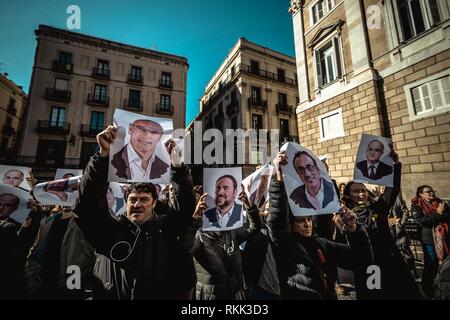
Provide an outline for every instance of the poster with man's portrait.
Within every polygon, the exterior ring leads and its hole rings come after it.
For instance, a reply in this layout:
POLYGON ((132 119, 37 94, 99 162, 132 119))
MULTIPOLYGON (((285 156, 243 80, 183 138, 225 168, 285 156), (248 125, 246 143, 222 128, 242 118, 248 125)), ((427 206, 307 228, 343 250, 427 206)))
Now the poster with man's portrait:
POLYGON ((21 189, 25 191, 30 191, 31 189, 30 182, 29 184, 31 168, 25 167, 16 166, 0 165, 0 184, 10 185, 17 188, 21 189))
POLYGON ((380 137, 366 134, 363 134, 360 143, 357 154, 354 171, 354 181, 357 182, 373 184, 391 187, 393 186, 393 172, 394 170, 392 157, 390 156, 391 150, 390 146, 392 142, 391 138, 380 137))
POLYGON ((109 185, 106 197, 107 199, 108 210, 112 216, 117 216, 125 212, 126 211, 126 207, 125 203, 124 194, 125 189, 123 185, 122 185, 117 182, 110 182, 109 185))
POLYGON ((78 188, 81 180, 81 176, 77 176, 69 178, 62 179, 40 183, 35 186, 33 194, 37 201, 44 205, 59 205, 65 207, 71 207, 73 206, 78 195, 78 188))
POLYGON ((27 202, 32 199, 31 195, 27 192, 16 187, 9 185, 4 184, 0 184, 0 220, 12 219, 16 223, 21 225, 25 221, 28 216, 30 209, 27 208, 27 202))
POLYGON ((243 223, 243 204, 238 198, 241 189, 242 171, 241 167, 234 167, 232 168, 204 168, 204 180, 203 189, 208 195, 205 200, 207 207, 203 215, 202 231, 221 231, 230 230, 242 227, 243 223))
POLYGON ((173 129, 172 119, 166 118, 151 117, 118 109, 116 109, 113 117, 114 125, 118 128, 116 138, 110 149, 109 162, 109 182, 137 182, 170 183, 170 168, 171 160, 166 148, 165 144, 171 137, 173 129))
POLYGON ((332 181, 328 174, 324 164, 308 149, 296 143, 290 142, 282 146, 281 151, 286 151, 288 162, 282 169, 285 187, 287 194, 289 203, 292 213, 296 216, 305 216, 334 213, 339 211, 340 207, 340 202, 332 181))
POLYGON ((56 171, 55 175, 54 180, 66 179, 78 176, 80 176, 83 174, 83 170, 79 169, 68 169, 58 168, 56 171))
POLYGON ((269 190, 270 182, 273 172, 273 167, 271 164, 267 163, 250 175, 243 180, 242 184, 247 195, 251 203, 256 205, 260 210, 262 209, 269 198, 269 190))

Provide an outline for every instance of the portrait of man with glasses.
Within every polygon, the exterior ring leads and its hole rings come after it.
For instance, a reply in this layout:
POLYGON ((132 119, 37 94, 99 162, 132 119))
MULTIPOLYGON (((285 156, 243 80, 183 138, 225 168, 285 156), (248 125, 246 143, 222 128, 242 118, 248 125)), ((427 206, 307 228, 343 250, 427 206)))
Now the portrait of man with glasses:
POLYGON ((120 151, 113 155, 111 163, 112 167, 116 169, 116 173, 117 177, 133 181, 146 181, 159 179, 169 170, 169 164, 165 162, 155 154, 155 150, 164 132, 163 127, 157 122, 147 119, 139 119, 129 124, 128 132, 130 140, 120 151))
POLYGON ((384 146, 382 142, 376 139, 369 141, 366 150, 366 160, 361 161, 357 162, 356 166, 360 171, 364 177, 368 178, 371 180, 378 180, 393 173, 393 166, 387 164, 381 161, 380 160, 384 152, 384 146))
POLYGON ((319 211, 327 207, 335 198, 335 192, 333 183, 321 177, 321 173, 315 159, 306 151, 298 151, 294 156, 293 161, 293 165, 296 171, 296 172, 303 184, 295 189, 293 191, 290 195, 290 199, 301 208, 313 209, 319 211))

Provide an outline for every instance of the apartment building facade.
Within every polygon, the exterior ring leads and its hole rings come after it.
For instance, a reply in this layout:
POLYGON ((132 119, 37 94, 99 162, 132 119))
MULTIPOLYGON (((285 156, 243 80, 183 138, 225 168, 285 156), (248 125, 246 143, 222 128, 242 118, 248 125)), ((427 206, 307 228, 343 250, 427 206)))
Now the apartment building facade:
POLYGON ((30 96, 24 129, 24 138, 21 145, 17 162, 32 166, 36 175, 44 177, 52 175, 55 168, 83 168, 89 158, 97 149, 95 137, 106 125, 111 124, 115 108, 119 108, 156 117, 173 118, 174 128, 185 128, 186 98, 186 87, 188 63, 186 58, 170 54, 155 51, 46 26, 41 24, 35 32, 37 43, 29 95, 30 96))
MULTIPOLYGON (((297 139, 297 124, 294 111, 298 92, 297 85, 295 60, 294 58, 271 49, 251 42, 244 38, 240 38, 231 50, 226 58, 208 83, 200 100, 200 112, 195 119, 188 127, 188 131, 192 132, 194 121, 202 121, 203 131, 213 128, 217 129, 225 134, 225 129, 256 129, 280 129, 280 141, 297 139)), ((247 138, 246 143, 243 149, 245 158, 244 173, 246 175, 252 172, 257 165, 248 165, 249 152, 255 152, 254 156, 261 164, 267 160, 262 151, 257 149, 250 150, 247 138)), ((235 162, 237 158, 238 147, 234 146, 233 150, 235 162)))
POLYGON ((27 96, 20 85, 19 86, 7 77, 8 73, 0 74, 0 125, 1 129, 0 134, 0 158, 3 162, 17 153, 17 144, 22 130, 23 118, 26 106, 27 96))
POLYGON ((339 182, 346 182, 352 179, 356 154, 362 133, 392 137, 402 163, 402 187, 404 199, 411 199, 418 185, 427 184, 433 186, 441 197, 450 198, 450 6, 447 0, 387 0, 383 1, 367 0, 291 0, 290 10, 293 20, 299 85, 299 103, 296 108, 300 142, 319 155, 327 155, 331 176, 339 182))

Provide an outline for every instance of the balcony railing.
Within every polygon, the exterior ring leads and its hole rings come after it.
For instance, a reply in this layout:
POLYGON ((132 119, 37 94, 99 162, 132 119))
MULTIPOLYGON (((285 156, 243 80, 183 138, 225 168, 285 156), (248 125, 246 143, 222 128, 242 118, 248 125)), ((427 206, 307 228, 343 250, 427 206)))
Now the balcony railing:
POLYGON ((91 93, 89 94, 88 95, 87 102, 85 102, 89 105, 96 106, 108 107, 109 105, 109 97, 107 96, 99 96, 91 93))
POLYGON ((143 102, 142 100, 130 99, 124 99, 124 108, 127 109, 138 111, 143 111, 143 102))
POLYGON ((110 69, 100 68, 94 67, 92 70, 92 77, 100 79, 105 79, 109 80, 110 78, 110 69))
POLYGON ((127 82, 133 84, 137 84, 142 85, 143 83, 143 77, 142 75, 129 73, 127 78, 127 82))
POLYGON ((2 131, 3 135, 8 136, 14 135, 15 134, 15 130, 14 128, 10 126, 5 124, 3 127, 2 131))
POLYGON ((174 111, 174 106, 172 105, 170 105, 170 109, 169 107, 168 109, 166 105, 162 105, 159 103, 157 103, 156 106, 155 112, 160 114, 173 115, 174 111))
POLYGON ((231 116, 237 114, 239 110, 239 101, 237 100, 232 101, 225 107, 227 116, 231 116))
POLYGON ((257 107, 266 109, 267 107, 267 100, 263 100, 259 99, 248 98, 248 103, 249 107, 257 107))
POLYGON ((161 79, 159 81, 159 87, 165 89, 172 89, 173 87, 173 82, 169 80, 161 79))
POLYGON ((38 120, 38 125, 37 129, 38 133, 55 134, 68 134, 70 131, 70 123, 64 122, 46 121, 42 120, 38 120))
POLYGON ((293 112, 293 107, 289 105, 280 104, 276 104, 276 109, 277 113, 281 113, 291 115, 293 112))
POLYGON ((293 86, 297 86, 297 83, 295 79, 288 78, 281 74, 279 75, 275 73, 261 69, 257 68, 252 68, 251 66, 242 64, 241 66, 240 64, 240 70, 245 73, 254 75, 270 80, 272 80, 284 83, 293 86))
POLYGON ((80 134, 81 136, 90 137, 94 137, 104 129, 104 126, 102 126, 102 127, 89 124, 81 124, 80 129, 80 134))
POLYGON ((66 73, 71 74, 73 71, 73 64, 71 63, 63 63, 58 60, 53 60, 52 69, 54 71, 62 73, 66 73))
POLYGON ((8 113, 14 116, 17 114, 17 108, 16 110, 15 106, 11 105, 8 105, 7 110, 8 113))
POLYGON ((37 167, 35 166, 42 167, 43 169, 63 167, 72 169, 76 168, 80 168, 80 158, 72 158, 52 159, 54 160, 49 159, 45 159, 39 158, 32 156, 15 156, 17 155, 6 158, 5 164, 18 165, 23 165, 37 167))
POLYGON ((65 90, 59 90, 51 87, 47 87, 46 90, 45 98, 48 100, 65 102, 69 102, 71 98, 71 91, 65 90))

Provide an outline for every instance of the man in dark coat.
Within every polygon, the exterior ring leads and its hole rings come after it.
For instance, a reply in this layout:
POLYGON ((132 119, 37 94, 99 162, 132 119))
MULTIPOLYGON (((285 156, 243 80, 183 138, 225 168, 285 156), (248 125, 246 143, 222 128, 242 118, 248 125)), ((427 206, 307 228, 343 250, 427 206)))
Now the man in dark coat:
POLYGON ((393 167, 379 160, 383 154, 384 150, 384 145, 378 140, 372 140, 368 145, 366 150, 366 154, 367 160, 361 161, 356 164, 357 168, 361 171, 364 176, 372 180, 378 180, 393 173, 393 167))
MULTIPOLYGON (((190 225, 195 206, 195 196, 193 192, 192 179, 183 163, 172 163, 172 183, 177 183, 178 187, 177 199, 182 204, 180 212, 172 211, 159 214, 154 209, 157 203, 156 187, 151 183, 136 183, 131 185, 126 192, 126 213, 117 220, 110 215, 107 204, 106 195, 108 188, 108 159, 110 147, 117 135, 117 128, 110 126, 96 137, 101 151, 94 155, 84 171, 75 210, 79 218, 78 222, 87 239, 102 257, 102 263, 97 263, 96 272, 106 292, 106 298, 125 299, 174 299, 186 274, 185 269, 179 262, 183 251, 183 242, 180 242, 190 225)), ((176 144, 171 140, 168 146, 169 155, 176 144)))

